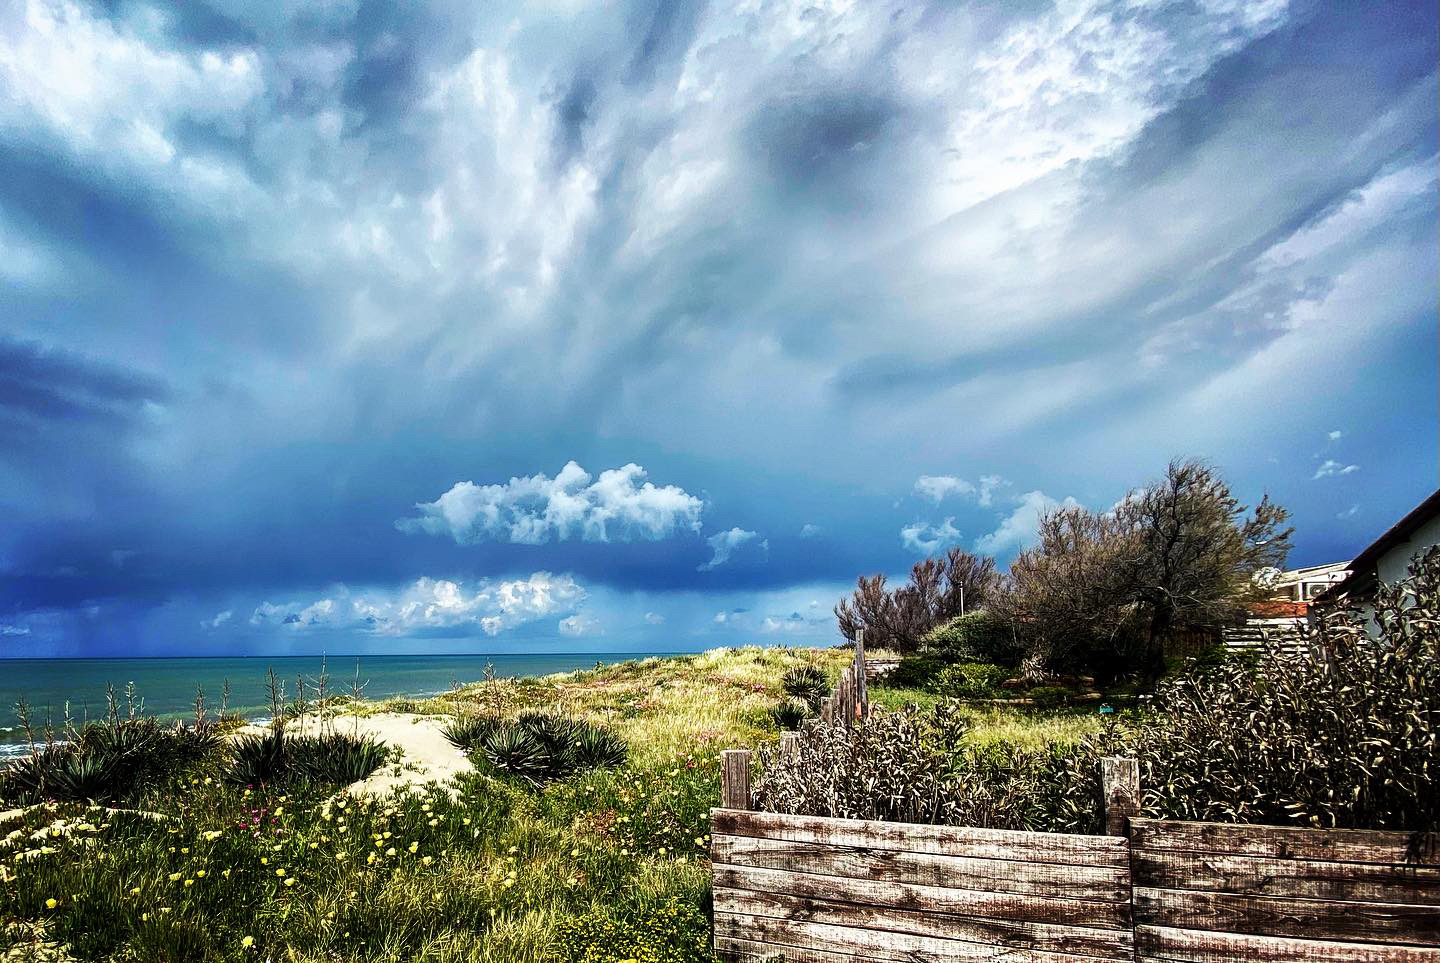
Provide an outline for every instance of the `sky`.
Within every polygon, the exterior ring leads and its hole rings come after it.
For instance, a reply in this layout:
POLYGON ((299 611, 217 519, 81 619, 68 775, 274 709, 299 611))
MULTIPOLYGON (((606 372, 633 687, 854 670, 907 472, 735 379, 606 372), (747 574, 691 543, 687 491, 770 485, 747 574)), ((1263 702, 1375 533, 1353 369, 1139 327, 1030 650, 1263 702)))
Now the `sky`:
POLYGON ((1210 459, 1248 504, 1267 493, 1293 512, 1295 566, 1350 558, 1437 486, 1437 10, 1432 2, 1037 2, 385 3, 363 0, 12 0, 0 5, 0 657, 347 652, 653 651, 837 640, 831 607, 862 572, 902 576, 916 560, 954 544, 1008 561, 1033 539, 1038 515, 1068 501, 1104 508, 1184 455, 1210 459))

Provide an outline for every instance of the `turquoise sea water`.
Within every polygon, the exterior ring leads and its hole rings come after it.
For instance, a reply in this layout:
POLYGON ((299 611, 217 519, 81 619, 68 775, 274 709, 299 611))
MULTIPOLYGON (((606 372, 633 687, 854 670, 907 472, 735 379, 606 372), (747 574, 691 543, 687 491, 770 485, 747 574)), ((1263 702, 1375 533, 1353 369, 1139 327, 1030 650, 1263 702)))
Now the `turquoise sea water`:
MULTIPOLYGON (((0 660, 0 757, 24 751, 25 739, 15 709, 22 697, 29 706, 33 724, 42 727, 48 716, 58 730, 65 716, 65 702, 74 720, 102 718, 106 712, 106 685, 112 683, 123 701, 125 686, 131 683, 146 712, 165 718, 191 718, 197 689, 202 686, 210 713, 218 712, 225 683, 230 684, 229 710, 251 719, 266 718, 270 712, 266 684, 269 668, 286 681, 286 693, 293 693, 297 674, 310 686, 322 670, 321 656, 295 657, 0 660)), ((586 654, 439 655, 427 656, 330 656, 324 662, 331 694, 348 694, 358 671, 364 699, 430 695, 447 690, 453 684, 485 679, 487 662, 500 677, 540 675, 647 657, 648 653, 586 654)))

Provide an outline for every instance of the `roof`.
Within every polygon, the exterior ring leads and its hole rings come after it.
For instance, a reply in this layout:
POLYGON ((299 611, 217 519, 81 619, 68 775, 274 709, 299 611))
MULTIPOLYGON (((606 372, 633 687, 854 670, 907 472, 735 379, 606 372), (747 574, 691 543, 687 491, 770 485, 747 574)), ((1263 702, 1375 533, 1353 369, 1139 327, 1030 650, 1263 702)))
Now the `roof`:
POLYGON ((1379 560, 1392 549, 1408 541, 1417 530, 1440 514, 1440 489, 1437 489, 1354 558, 1350 563, 1351 575, 1324 592, 1317 600, 1329 601, 1337 599, 1373 582, 1379 560))

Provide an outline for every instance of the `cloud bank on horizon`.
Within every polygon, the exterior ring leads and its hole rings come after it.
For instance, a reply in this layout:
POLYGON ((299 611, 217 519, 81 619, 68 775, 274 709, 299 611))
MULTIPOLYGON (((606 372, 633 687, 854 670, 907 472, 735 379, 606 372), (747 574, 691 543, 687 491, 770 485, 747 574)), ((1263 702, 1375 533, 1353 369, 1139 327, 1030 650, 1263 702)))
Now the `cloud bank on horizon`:
POLYGON ((1349 557, 1436 485, 1437 12, 1433 3, 1391 3, 1361 15, 1342 2, 706 3, 641 0, 590 7, 432 2, 409 5, 14 0, 0 14, 0 655, 671 647, 834 638, 830 606, 860 572, 903 572, 919 555, 958 545, 1009 559, 1032 539, 1039 514, 1066 501, 1108 506, 1180 454, 1210 457, 1250 500, 1266 491, 1295 512, 1297 564, 1349 557))

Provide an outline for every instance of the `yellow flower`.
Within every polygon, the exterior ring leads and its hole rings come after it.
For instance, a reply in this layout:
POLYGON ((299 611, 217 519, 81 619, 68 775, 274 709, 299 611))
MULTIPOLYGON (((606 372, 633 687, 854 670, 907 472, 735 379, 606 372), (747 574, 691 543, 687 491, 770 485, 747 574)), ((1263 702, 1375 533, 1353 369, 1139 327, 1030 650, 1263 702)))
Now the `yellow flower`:
POLYGON ((463 825, 469 826, 472 821, 470 817, 463 817, 463 825))
POLYGON ((285 880, 284 883, 285 886, 290 887, 295 885, 297 881, 294 877, 290 877, 285 880))
POLYGON ((393 856, 397 855, 397 850, 393 847, 388 847, 384 855, 393 857, 393 856))
POLYGON ((181 874, 177 872, 169 874, 169 881, 173 882, 177 881, 181 878, 181 874))
POLYGON ((130 894, 133 896, 137 896, 141 894, 141 890, 139 887, 135 887, 130 890, 130 894))
POLYGON ((338 861, 343 861, 348 855, 343 851, 337 851, 334 858, 338 861))
POLYGON ((202 869, 197 871, 196 876, 198 878, 203 878, 206 874, 205 870, 202 869))
POLYGON ((241 940, 241 946, 244 948, 252 947, 255 941, 253 936, 246 935, 241 940))
POLYGON ((269 862, 268 857, 262 857, 260 861, 261 861, 262 865, 268 865, 269 862))
POLYGON ((573 848, 570 852, 570 856, 573 858, 577 858, 580 854, 579 848, 573 848))
POLYGON ((194 885, 195 881, 193 878, 186 878, 183 883, 184 887, 188 888, 194 885))
POLYGON ((58 907, 58 901, 54 898, 48 898, 45 904, 47 908, 52 910, 58 907))
POLYGON ((231 869, 227 868, 222 871, 222 876, 228 879, 231 874, 231 869))
POLYGON ((275 876, 283 878, 286 874, 286 870, 282 868, 277 868, 275 871, 275 876))
POLYGON ((417 851, 419 846, 418 842, 412 841, 408 847, 409 852, 413 854, 417 851))
POLYGON ((189 847, 182 847, 179 851, 183 854, 187 854, 191 851, 189 847))
POLYGON ((426 866, 431 865, 433 861, 433 857, 428 855, 422 858, 422 864, 426 866))

